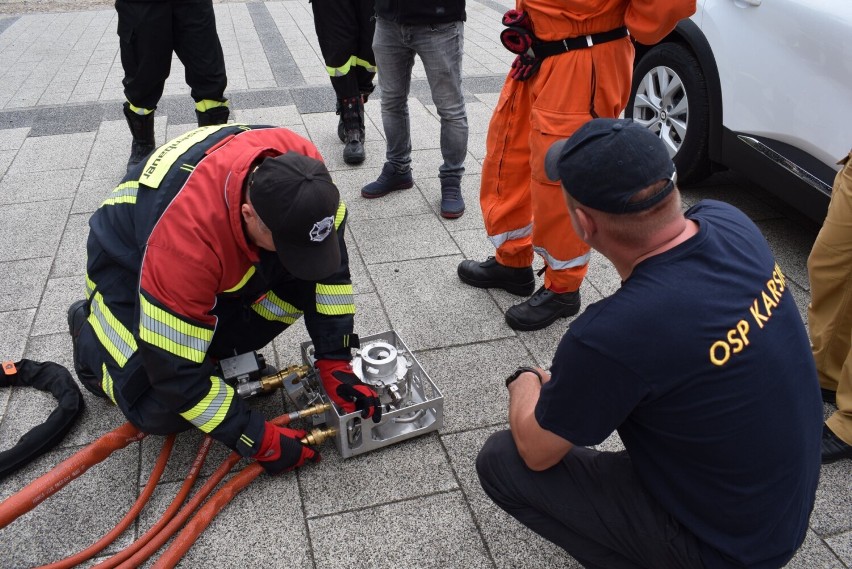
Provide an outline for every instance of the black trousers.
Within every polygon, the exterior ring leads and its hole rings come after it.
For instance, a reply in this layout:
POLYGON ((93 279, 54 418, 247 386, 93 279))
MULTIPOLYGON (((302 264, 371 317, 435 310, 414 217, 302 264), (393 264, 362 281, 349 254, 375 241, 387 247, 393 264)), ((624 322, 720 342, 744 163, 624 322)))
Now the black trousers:
POLYGON ((564 549, 587 568, 613 569, 654 568, 671 568, 696 569, 704 567, 699 552, 701 545, 698 538, 680 524, 652 498, 637 479, 627 452, 602 452, 575 446, 562 461, 548 470, 537 472, 527 468, 520 456, 509 431, 501 431, 491 436, 478 455, 476 465, 481 485, 490 498, 500 507, 530 529, 564 549))
MULTIPOLYGON (((345 66, 353 56, 375 69, 375 59, 372 48, 372 44, 375 26, 374 13, 374 0, 312 0, 312 5, 315 27, 321 51, 327 67, 337 69, 345 66)), ((355 97, 362 93, 371 93, 374 87, 373 80, 375 73, 362 65, 351 65, 347 73, 331 75, 331 82, 336 94, 337 99, 355 97)))
POLYGON ((133 106, 154 110, 162 95, 165 82, 170 73, 172 52, 176 53, 186 70, 185 79, 191 90, 191 96, 197 102, 203 100, 225 101, 224 94, 227 83, 223 51, 217 34, 212 0, 150 1, 116 0, 121 60, 125 76, 123 80, 125 97, 133 106))

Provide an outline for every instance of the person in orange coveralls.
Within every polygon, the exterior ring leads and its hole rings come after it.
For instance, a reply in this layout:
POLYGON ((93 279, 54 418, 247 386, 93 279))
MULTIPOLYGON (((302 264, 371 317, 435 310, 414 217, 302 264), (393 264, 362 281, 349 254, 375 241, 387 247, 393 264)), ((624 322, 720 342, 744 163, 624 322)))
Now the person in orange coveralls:
POLYGON ((590 248, 572 231, 569 215, 559 184, 548 180, 544 172, 544 155, 553 142, 570 136, 580 126, 595 117, 616 118, 625 107, 630 93, 634 49, 630 35, 643 45, 657 43, 672 31, 678 21, 695 13, 695 0, 517 0, 517 8, 504 14, 503 44, 518 55, 504 84, 489 126, 479 199, 488 236, 497 253, 483 262, 464 260, 458 267, 458 276, 464 283, 481 288, 501 288, 513 294, 532 297, 508 309, 505 320, 515 330, 535 330, 545 328, 556 320, 576 314, 580 307, 579 287, 587 271, 590 248), (534 293, 535 277, 531 265, 535 251, 545 259, 545 284, 534 293))

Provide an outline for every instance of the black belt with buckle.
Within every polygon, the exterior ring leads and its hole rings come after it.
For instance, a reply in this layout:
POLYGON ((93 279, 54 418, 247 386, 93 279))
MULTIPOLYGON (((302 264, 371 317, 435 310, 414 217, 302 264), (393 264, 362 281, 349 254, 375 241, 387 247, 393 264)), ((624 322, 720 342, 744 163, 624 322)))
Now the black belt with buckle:
POLYGON ((604 32, 582 36, 573 37, 549 42, 534 43, 527 51, 528 56, 542 59, 551 56, 580 49, 586 49, 596 45, 620 39, 629 35, 628 31, 626 27, 620 27, 615 29, 604 32))

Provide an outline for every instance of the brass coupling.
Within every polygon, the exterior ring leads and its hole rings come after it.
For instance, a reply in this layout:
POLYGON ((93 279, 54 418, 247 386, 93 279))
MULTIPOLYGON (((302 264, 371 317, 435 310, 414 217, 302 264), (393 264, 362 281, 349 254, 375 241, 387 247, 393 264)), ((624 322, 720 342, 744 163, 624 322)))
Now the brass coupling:
POLYGON ((322 444, 326 440, 337 435, 337 429, 330 427, 325 429, 317 428, 311 430, 304 438, 300 439, 300 442, 305 445, 309 445, 314 446, 322 444))
POLYGON ((306 377, 311 370, 311 367, 306 365, 291 365, 272 375, 263 377, 260 380, 261 391, 265 392, 269 392, 282 387, 286 381, 296 382, 306 377))

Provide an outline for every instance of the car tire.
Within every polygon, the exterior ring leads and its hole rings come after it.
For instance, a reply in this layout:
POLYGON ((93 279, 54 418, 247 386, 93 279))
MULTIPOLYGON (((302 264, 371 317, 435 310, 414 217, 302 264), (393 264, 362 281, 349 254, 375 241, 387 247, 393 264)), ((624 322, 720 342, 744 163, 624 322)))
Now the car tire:
POLYGON ((709 132, 709 98, 705 77, 698 61, 687 48, 677 43, 665 43, 653 47, 643 56, 634 69, 633 81, 625 115, 646 127, 659 136, 666 145, 676 166, 679 184, 685 184, 699 181, 710 174, 710 162, 708 156, 709 132))

